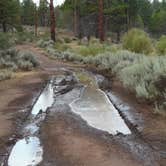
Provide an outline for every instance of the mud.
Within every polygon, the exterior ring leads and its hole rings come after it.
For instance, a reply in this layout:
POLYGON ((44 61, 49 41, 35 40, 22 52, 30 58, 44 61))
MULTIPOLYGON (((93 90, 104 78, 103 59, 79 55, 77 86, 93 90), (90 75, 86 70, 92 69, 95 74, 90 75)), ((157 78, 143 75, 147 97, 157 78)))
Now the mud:
MULTIPOLYGON (((42 162, 38 165, 45 166, 122 166, 120 165, 129 166, 165 166, 166 158, 166 126, 165 119, 159 116, 153 115, 151 111, 151 107, 137 101, 129 91, 124 90, 120 83, 116 81, 110 81, 110 77, 109 73, 100 75, 99 74, 95 75, 97 83, 108 96, 113 104, 128 127, 132 131, 128 136, 118 132, 116 135, 112 135, 110 132, 101 130, 92 126, 84 119, 79 114, 75 114, 70 107, 70 103, 81 97, 82 90, 85 86, 87 84, 92 81, 93 74, 90 74, 90 80, 80 75, 80 79, 75 79, 73 72, 80 72, 84 66, 52 60, 46 57, 44 51, 31 45, 24 45, 22 46, 18 46, 19 49, 28 49, 36 53, 41 65, 38 72, 34 75, 24 76, 17 77, 16 82, 7 83, 2 86, 2 94, 6 95, 4 102, 0 106, 6 113, 5 115, 3 111, 0 112, 4 116, 0 116, 9 130, 7 131, 4 125, 4 129, 0 138, 1 141, 0 146, 0 161, 2 162, 4 158, 8 158, 9 152, 12 152, 12 147, 18 140, 22 140, 24 143, 24 137, 30 133, 41 141, 40 148, 41 146, 43 155, 42 162), (30 112, 32 111, 32 105, 43 88, 48 77, 54 75, 54 86, 53 90, 54 94, 54 104, 43 114, 40 110, 37 119, 40 124, 35 126, 33 122, 29 124, 31 120, 30 112), (41 122, 39 119, 42 115, 45 115, 41 122), (3 89, 8 89, 7 93, 3 89), (38 74, 42 72, 42 76, 38 74)), ((38 147, 39 143, 36 144, 38 147)))
POLYGON ((42 73, 40 74, 36 72, 29 72, 29 73, 22 74, 24 73, 18 73, 18 76, 17 76, 11 80, 0 82, 0 88, 1 94, 0 98, 1 102, 0 107, 0 114, 2 114, 2 116, 0 116, 0 124, 1 128, 0 133, 0 164, 2 164, 6 159, 11 149, 11 145, 12 147, 20 136, 20 129, 27 118, 28 115, 30 110, 33 103, 33 99, 37 97, 45 82, 43 78, 43 74, 42 73))
POLYGON ((119 165, 130 166, 142 166, 141 162, 137 161, 132 155, 132 153, 126 153, 124 148, 114 141, 113 136, 105 132, 102 132, 89 126, 81 117, 75 114, 70 111, 70 107, 66 105, 58 105, 50 109, 50 113, 47 117, 45 122, 43 125, 41 132, 42 141, 44 146, 44 156, 41 166, 51 166, 55 165, 60 166, 85 166, 83 165, 90 166, 115 166, 119 165), (44 131, 48 131, 47 133, 44 131))
MULTIPOLYGON (((72 100, 77 97, 79 93, 73 97, 73 90, 66 93, 58 96, 58 100, 55 101, 54 106, 50 109, 45 122, 43 125, 41 132, 41 137, 44 147, 44 155, 43 161, 41 165, 61 165, 65 166, 76 165, 98 166, 103 165, 135 165, 156 166, 160 165, 160 154, 157 152, 147 143, 142 138, 137 132, 133 132, 132 134, 128 135, 119 134, 114 136, 106 131, 106 132, 96 128, 96 127, 87 123, 86 118, 83 118, 80 114, 76 114, 71 112, 71 108, 69 104, 72 101, 67 99, 71 97, 72 100), (119 155, 123 157, 119 159, 119 155), (107 147, 114 147, 112 149, 107 147), (117 153, 118 155, 114 155, 117 153)), ((131 129, 131 131, 135 131, 134 126, 131 129)), ((87 91, 91 94, 90 90, 87 91)), ((77 90, 78 93, 81 90, 77 90)), ((125 108, 130 108, 126 106, 125 108)), ((91 104, 87 104, 87 106, 91 104)), ((88 99, 91 100, 91 98, 88 99)))

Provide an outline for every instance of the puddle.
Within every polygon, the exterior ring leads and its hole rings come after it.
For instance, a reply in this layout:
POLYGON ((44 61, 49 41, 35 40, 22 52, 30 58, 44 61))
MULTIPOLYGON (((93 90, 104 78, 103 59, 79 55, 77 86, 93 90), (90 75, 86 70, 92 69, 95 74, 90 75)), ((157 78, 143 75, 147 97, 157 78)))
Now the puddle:
POLYGON ((14 147, 11 152, 11 154, 8 161, 8 166, 34 166, 41 162, 42 160, 43 151, 41 145, 40 147, 40 142, 39 138, 35 137, 28 137, 18 141, 14 147))
POLYGON ((120 116, 118 111, 113 105, 110 101, 107 95, 101 90, 96 86, 96 82, 93 86, 92 82, 94 81, 90 81, 90 85, 86 86, 80 98, 72 102, 70 105, 72 109, 72 111, 80 115, 83 119, 87 121, 89 125, 95 128, 106 131, 114 135, 116 135, 118 133, 122 133, 126 135, 131 133, 130 129, 128 127, 125 123, 121 116, 120 116))
POLYGON ((40 128, 40 123, 45 119, 46 113, 45 113, 48 107, 49 107, 53 104, 54 100, 54 93, 53 88, 52 81, 49 83, 48 83, 46 87, 41 94, 34 105, 32 109, 31 114, 29 121, 25 122, 27 123, 23 129, 23 134, 24 138, 20 140, 18 140, 16 144, 14 146, 10 154, 8 161, 8 165, 11 166, 35 166, 39 164, 42 160, 43 152, 42 146, 40 145, 40 141, 38 137, 36 135, 38 132, 40 128))
POLYGON ((43 113, 44 112, 45 112, 49 106, 50 107, 53 103, 54 99, 54 94, 52 84, 51 82, 50 84, 48 84, 38 99, 34 106, 32 110, 32 114, 35 115, 37 115, 40 111, 41 109, 43 113))
POLYGON ((81 98, 79 99, 78 99, 70 104, 71 107, 74 112, 81 115, 81 117, 87 121, 89 125, 98 129, 103 130, 115 135, 116 134, 120 132, 120 133, 127 134, 131 134, 131 132, 127 125, 126 125, 124 121, 121 117, 116 109, 105 94, 104 92, 98 89, 92 89, 87 87, 84 91, 81 98))
POLYGON ((38 133, 40 128, 40 124, 45 120, 47 108, 58 103, 65 104, 69 104, 73 112, 80 114, 81 117, 87 121, 89 125, 98 129, 106 131, 112 134, 122 133, 125 134, 131 134, 131 132, 121 117, 116 109, 110 101, 106 94, 98 88, 98 86, 94 78, 86 73, 81 73, 78 78, 79 78, 81 85, 77 86, 66 93, 61 93, 62 90, 68 88, 67 83, 65 82, 71 83, 72 79, 67 80, 63 81, 64 77, 59 77, 52 79, 55 81, 50 81, 45 88, 32 108, 31 115, 27 121, 23 129, 23 139, 17 141, 15 145, 12 150, 8 160, 8 166, 33 166, 37 165, 42 161, 43 153, 43 149, 40 144, 40 140, 38 137, 38 133), (56 101, 54 98, 54 93, 56 94, 57 90, 60 94, 56 95, 56 101))

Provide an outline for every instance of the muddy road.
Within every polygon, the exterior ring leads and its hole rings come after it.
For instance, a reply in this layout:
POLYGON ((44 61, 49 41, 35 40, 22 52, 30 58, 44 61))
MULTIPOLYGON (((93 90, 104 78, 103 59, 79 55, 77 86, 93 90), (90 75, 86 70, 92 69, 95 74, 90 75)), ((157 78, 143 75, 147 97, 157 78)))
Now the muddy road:
MULTIPOLYGON (((52 166, 135 166, 165 166, 166 160, 166 119, 157 116, 157 122, 155 126, 151 129, 149 124, 154 122, 154 116, 141 109, 140 105, 130 99, 132 95, 128 95, 124 98, 125 91, 121 88, 121 94, 118 92, 121 87, 117 87, 109 80, 103 74, 86 70, 84 66, 49 59, 44 51, 31 45, 23 45, 16 48, 21 49, 26 49, 35 52, 40 62, 40 68, 33 73, 15 78, 15 82, 11 81, 9 90, 16 91, 21 88, 23 94, 17 93, 10 94, 11 98, 6 97, 6 104, 1 106, 2 110, 1 113, 3 131, 2 136, 4 142, 1 143, 1 155, 0 157, 1 165, 10 166, 27 166, 31 165, 52 166), (112 84, 112 88, 105 87, 106 84, 112 84), (19 79, 28 81, 22 81, 22 87, 19 79), (6 128, 10 129, 7 133, 6 128), (14 86, 16 81, 17 87, 14 86), (8 107, 13 104, 13 107, 8 107)), ((2 94, 6 95, 5 90, 2 94)))

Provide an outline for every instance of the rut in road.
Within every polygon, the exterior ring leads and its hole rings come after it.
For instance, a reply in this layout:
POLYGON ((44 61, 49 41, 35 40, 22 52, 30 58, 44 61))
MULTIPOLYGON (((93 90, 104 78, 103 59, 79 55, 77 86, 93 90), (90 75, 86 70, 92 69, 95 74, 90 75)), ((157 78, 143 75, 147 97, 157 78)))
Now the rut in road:
MULTIPOLYGON (((135 134, 134 136, 117 111, 110 102, 104 92, 98 89, 95 82, 96 80, 89 73, 83 72, 79 72, 80 67, 75 74, 68 69, 72 69, 75 73, 76 70, 69 65, 65 67, 65 63, 63 68, 55 68, 53 61, 49 67, 49 59, 42 55, 41 58, 43 64, 46 58, 47 62, 42 68, 47 72, 55 75, 53 79, 54 102, 51 108, 47 109, 46 113, 39 110, 39 116, 45 115, 44 121, 37 126, 42 128, 33 133, 40 139, 43 150, 42 162, 38 165, 45 166, 55 166, 53 165, 62 166, 115 166, 119 165, 130 166, 145 165, 150 166, 153 162, 153 166, 157 166, 157 158, 150 147, 145 143, 143 141, 137 140, 135 134), (114 116, 118 125, 114 124, 114 116), (113 135, 122 132, 123 134, 113 136, 113 135)), ((38 156, 36 152, 35 156, 38 156)))

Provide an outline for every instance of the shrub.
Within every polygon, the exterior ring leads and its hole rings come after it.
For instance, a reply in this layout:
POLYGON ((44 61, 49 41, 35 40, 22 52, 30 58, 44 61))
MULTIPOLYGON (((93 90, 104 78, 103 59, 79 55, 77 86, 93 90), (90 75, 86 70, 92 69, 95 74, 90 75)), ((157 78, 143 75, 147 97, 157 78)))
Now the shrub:
POLYGON ((69 48, 66 44, 60 43, 56 42, 58 43, 55 43, 55 49, 59 51, 63 51, 62 52, 67 50, 69 48))
POLYGON ((0 54, 0 68, 4 69, 5 68, 10 68, 10 70, 16 71, 18 69, 25 70, 29 70, 37 66, 38 66, 38 61, 36 59, 34 54, 30 52, 19 52, 15 49, 13 48, 5 51, 1 51, 0 54))
POLYGON ((70 38, 66 37, 64 37, 64 42, 67 43, 71 43, 72 40, 70 38))
POLYGON ((28 71, 32 70, 34 66, 33 65, 30 61, 25 61, 19 60, 18 63, 19 69, 26 71, 28 71))
POLYGON ((33 33, 25 31, 23 32, 18 32, 16 35, 16 43, 20 44, 24 42, 32 42, 34 39, 35 38, 33 33))
POLYGON ((0 49, 5 49, 9 48, 10 45, 9 40, 9 35, 4 33, 0 32, 0 49))
POLYGON ((54 45, 54 41, 50 40, 46 40, 40 39, 37 43, 38 46, 42 48, 51 47, 55 46, 54 45))
POLYGON ((100 40, 96 38, 92 37, 90 40, 90 44, 100 44, 100 40))
MULTIPOLYGON (((161 104, 155 103, 155 105, 154 112, 158 114, 162 114, 162 115, 166 116, 166 102, 164 102, 161 104)), ((166 96, 165 99, 166 101, 166 96)))
POLYGON ((157 43, 157 48, 156 46, 158 53, 163 55, 166 54, 166 36, 161 36, 161 37, 157 43))
POLYGON ((153 49, 151 40, 146 32, 143 31, 138 29, 132 29, 126 33, 123 38, 123 48, 138 53, 142 53, 147 54, 151 53, 153 49))
POLYGON ((166 58, 164 57, 159 57, 161 58, 156 57, 150 58, 143 57, 138 62, 131 65, 130 66, 123 69, 120 74, 120 78, 126 87, 128 87, 136 92, 136 93, 138 97, 142 97, 149 100, 157 100, 160 95, 162 92, 159 90, 158 89, 155 83, 160 77, 164 77, 166 72, 166 58))
POLYGON ((12 77, 12 72, 9 70, 4 70, 0 71, 0 81, 4 80, 9 79, 12 77))
POLYGON ((20 52, 18 56, 19 60, 33 64, 32 65, 32 67, 37 67, 39 64, 36 58, 35 59, 35 55, 31 52, 27 52, 29 51, 25 52, 20 52))
POLYGON ((105 52, 105 47, 103 45, 99 44, 92 44, 88 46, 81 46, 76 50, 76 54, 77 53, 83 56, 96 56, 98 54, 105 52))

